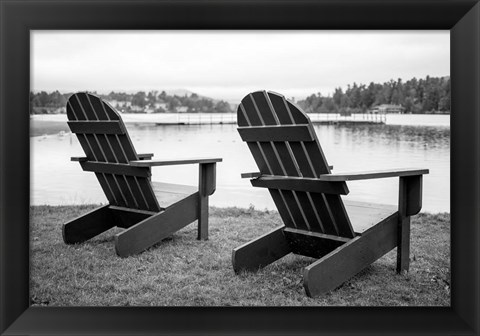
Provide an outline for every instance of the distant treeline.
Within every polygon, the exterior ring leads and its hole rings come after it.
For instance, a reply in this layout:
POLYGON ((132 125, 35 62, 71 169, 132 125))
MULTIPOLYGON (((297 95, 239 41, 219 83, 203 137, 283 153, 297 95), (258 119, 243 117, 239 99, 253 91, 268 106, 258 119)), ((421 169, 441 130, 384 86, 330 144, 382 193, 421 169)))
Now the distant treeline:
MULTIPOLYGON (((124 112, 138 113, 147 112, 151 113, 174 112, 216 112, 220 113, 225 112, 233 112, 232 108, 228 102, 222 100, 218 101, 206 97, 202 97, 195 93, 189 93, 182 96, 176 95, 169 95, 164 91, 160 92, 156 91, 145 92, 141 91, 133 94, 114 92, 104 95, 93 92, 95 94, 109 102, 116 108, 124 112)), ((30 92, 30 114, 64 113, 67 100, 74 93, 61 93, 57 91, 49 93, 43 91, 35 93, 30 92)))
POLYGON ((430 77, 428 76, 424 79, 418 79, 414 78, 405 82, 400 79, 394 80, 381 84, 372 82, 368 85, 362 84, 358 84, 348 85, 345 91, 340 88, 336 88, 333 96, 322 96, 321 93, 311 95, 304 100, 298 101, 298 103, 306 112, 313 113, 364 113, 376 106, 384 104, 401 105, 404 109, 404 113, 426 114, 427 113, 450 113, 450 77, 430 77))

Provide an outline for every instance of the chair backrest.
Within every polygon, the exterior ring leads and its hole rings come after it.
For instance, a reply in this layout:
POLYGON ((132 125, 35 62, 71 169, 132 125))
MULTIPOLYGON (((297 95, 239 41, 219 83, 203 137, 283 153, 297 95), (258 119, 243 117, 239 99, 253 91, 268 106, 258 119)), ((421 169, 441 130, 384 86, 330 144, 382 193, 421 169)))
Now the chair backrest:
POLYGON ((87 161, 81 162, 83 169, 94 172, 110 204, 134 209, 154 211, 159 211, 160 207, 153 191, 149 178, 151 171, 147 168, 133 167, 128 165, 129 161, 138 160, 138 156, 129 137, 125 126, 119 114, 106 102, 92 94, 80 92, 74 94, 68 99, 67 109, 68 124, 73 134, 75 133, 86 155, 87 161))
MULTIPOLYGON (((262 175, 270 175, 296 177, 316 178, 323 174, 329 174, 330 170, 310 120, 300 108, 289 102, 281 95, 273 92, 257 91, 250 94, 243 98, 237 112, 238 130, 242 138, 247 144, 262 175)), ((282 219, 287 227, 350 238, 355 236, 348 216, 339 194, 297 191, 268 188, 282 219)))

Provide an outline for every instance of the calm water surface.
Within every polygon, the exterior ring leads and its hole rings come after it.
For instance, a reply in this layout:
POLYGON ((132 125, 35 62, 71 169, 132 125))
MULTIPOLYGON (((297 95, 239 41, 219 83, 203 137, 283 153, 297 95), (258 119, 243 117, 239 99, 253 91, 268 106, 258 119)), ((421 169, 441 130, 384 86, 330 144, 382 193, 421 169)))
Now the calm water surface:
MULTIPOLYGON (((316 125, 315 129, 329 164, 334 166, 334 172, 357 171, 410 167, 429 168, 431 174, 424 176, 423 212, 450 212, 450 132, 448 116, 429 116, 422 116, 424 126, 409 126, 412 119, 407 116, 392 116, 386 125, 364 125, 348 126, 316 125)), ((241 141, 236 130, 236 125, 168 126, 140 126, 126 124, 138 153, 155 153, 154 158, 159 159, 209 156, 222 157, 224 161, 217 165, 217 190, 211 198, 211 205, 247 207, 253 205, 258 209, 276 209, 266 189, 252 187, 248 179, 240 179, 241 172, 253 172, 258 170, 246 144, 241 141)), ((78 163, 69 161, 71 156, 84 156, 83 151, 74 135, 67 134, 31 137, 31 203, 36 205, 43 204, 58 205, 96 203, 106 203, 106 199, 93 173, 83 172, 78 163)), ((348 182, 350 193, 345 199, 392 204, 397 204, 398 192, 398 177, 374 180, 348 182)), ((198 180, 198 165, 193 165, 154 167, 151 180, 196 185, 198 180)))

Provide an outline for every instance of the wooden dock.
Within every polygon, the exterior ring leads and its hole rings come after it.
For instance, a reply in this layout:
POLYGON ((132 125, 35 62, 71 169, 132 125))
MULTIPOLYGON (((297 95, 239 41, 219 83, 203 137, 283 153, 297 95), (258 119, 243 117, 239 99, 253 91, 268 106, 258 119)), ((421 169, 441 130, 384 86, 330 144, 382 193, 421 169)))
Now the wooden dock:
MULTIPOLYGON (((227 125, 236 124, 236 113, 157 113, 153 114, 137 113, 130 113, 128 114, 121 114, 124 122, 128 124, 165 126, 163 125, 211 125, 215 124, 220 125, 227 125)), ((324 125, 362 125, 383 124, 387 121, 384 114, 353 114, 349 116, 342 116, 339 114, 324 114, 310 113, 308 116, 313 124, 324 125)), ((56 115, 34 115, 35 121, 53 121, 65 123, 66 128, 66 114, 58 114, 56 115)))
POLYGON ((313 113, 308 115, 310 119, 313 124, 341 125, 363 125, 382 124, 386 124, 386 114, 361 113, 363 114, 352 114, 347 116, 338 114, 327 114, 313 113))
POLYGON ((383 121, 360 120, 359 120, 320 120, 316 121, 312 121, 312 124, 329 125, 371 125, 375 124, 376 125, 381 124, 385 124, 385 122, 383 121))
MULTIPOLYGON (((161 120, 155 121, 155 125, 194 125, 217 124, 236 124, 236 113, 181 113, 167 117, 166 115, 161 116, 161 120)), ((313 124, 326 125, 362 125, 385 124, 386 120, 385 114, 354 114, 347 116, 343 116, 339 114, 307 114, 313 124)))

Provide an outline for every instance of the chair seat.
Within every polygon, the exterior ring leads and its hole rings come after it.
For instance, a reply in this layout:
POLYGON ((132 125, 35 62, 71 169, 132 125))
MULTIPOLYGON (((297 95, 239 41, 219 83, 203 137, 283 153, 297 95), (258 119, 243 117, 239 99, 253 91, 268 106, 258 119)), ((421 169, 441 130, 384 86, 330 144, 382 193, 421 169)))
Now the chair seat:
POLYGON ((152 188, 161 208, 165 209, 186 197, 187 196, 196 193, 199 189, 195 186, 185 185, 179 184, 175 184, 160 182, 152 182, 152 188))
POLYGON ((355 233, 360 235, 380 222, 398 211, 397 207, 393 205, 389 205, 372 203, 360 202, 343 200, 345 206, 355 233))

